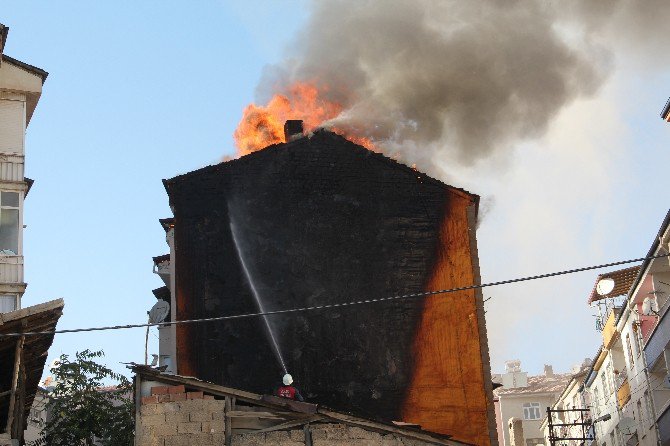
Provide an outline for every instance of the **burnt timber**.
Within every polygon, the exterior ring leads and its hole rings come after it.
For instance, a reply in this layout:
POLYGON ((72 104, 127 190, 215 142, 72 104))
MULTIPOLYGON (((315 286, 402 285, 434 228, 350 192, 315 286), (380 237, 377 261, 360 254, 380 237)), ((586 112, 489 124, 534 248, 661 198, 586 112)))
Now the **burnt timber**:
MULTIPOLYGON (((469 285, 479 282, 475 232, 478 196, 448 185, 323 129, 311 135, 164 181, 174 213, 176 320, 181 320, 255 312, 259 311, 236 250, 246 257, 251 276, 267 310, 305 307, 469 285), (231 222, 236 229, 239 246, 234 245, 231 222)), ((450 435, 459 440, 483 445, 495 443, 495 422, 482 297, 480 291, 464 291, 448 295, 268 317, 287 367, 308 400, 371 419, 416 423, 429 430, 450 435)), ((269 341, 261 318, 176 326, 177 373, 263 394, 276 386, 283 371, 269 341)))
POLYGON ((448 436, 425 431, 417 427, 408 427, 392 423, 384 423, 358 417, 350 414, 338 412, 319 405, 298 402, 267 395, 263 395, 219 385, 194 378, 162 373, 148 366, 133 364, 129 367, 135 375, 135 394, 136 420, 140 419, 142 391, 136 389, 146 389, 148 385, 183 385, 188 392, 199 392, 226 400, 226 422, 230 436, 241 433, 264 433, 304 426, 308 429, 323 423, 341 423, 381 433, 398 435, 407 439, 447 446, 473 446, 452 439, 448 436))

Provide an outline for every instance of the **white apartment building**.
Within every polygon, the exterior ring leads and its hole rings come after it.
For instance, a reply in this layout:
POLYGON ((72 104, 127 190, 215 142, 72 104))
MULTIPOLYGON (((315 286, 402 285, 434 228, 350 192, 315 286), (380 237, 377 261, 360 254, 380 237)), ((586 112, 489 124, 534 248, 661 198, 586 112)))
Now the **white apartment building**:
POLYGON ((594 440, 592 444, 600 446, 648 446, 657 445, 657 434, 654 411, 651 395, 652 386, 644 353, 644 344, 649 337, 655 316, 644 315, 643 304, 650 290, 641 280, 643 268, 634 267, 599 275, 589 300, 591 303, 605 308, 602 329, 603 344, 585 381, 585 388, 589 395, 594 422, 594 440), (598 286, 608 281, 610 285, 602 290, 598 286))
POLYGON ((23 215, 24 201, 32 183, 30 179, 24 177, 25 153, 25 134, 42 92, 42 86, 48 74, 43 70, 7 56, 4 51, 9 29, 0 23, 0 313, 9 312, 21 308, 21 299, 25 291, 23 251, 23 215))

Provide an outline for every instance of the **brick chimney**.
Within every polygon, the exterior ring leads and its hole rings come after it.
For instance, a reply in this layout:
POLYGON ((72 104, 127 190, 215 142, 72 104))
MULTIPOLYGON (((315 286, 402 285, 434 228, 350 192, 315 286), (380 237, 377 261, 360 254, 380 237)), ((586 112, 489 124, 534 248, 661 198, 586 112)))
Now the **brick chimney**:
POLYGON ((304 136, 303 121, 301 120, 286 120, 284 127, 285 141, 289 142, 304 136))
POLYGON ((544 373, 545 377, 553 377, 554 375, 553 369, 552 365, 546 365, 545 363, 544 368, 544 373))

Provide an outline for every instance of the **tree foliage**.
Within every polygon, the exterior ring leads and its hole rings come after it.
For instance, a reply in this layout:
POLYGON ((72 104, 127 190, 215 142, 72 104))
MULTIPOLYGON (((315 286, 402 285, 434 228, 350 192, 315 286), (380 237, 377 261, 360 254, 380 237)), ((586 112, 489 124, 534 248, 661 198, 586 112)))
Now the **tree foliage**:
POLYGON ((49 415, 44 429, 40 438, 33 446, 64 446, 100 444, 106 446, 129 446, 133 444, 134 434, 132 384, 127 378, 96 362, 100 358, 104 355, 103 351, 84 350, 76 353, 76 358, 72 361, 68 355, 62 355, 51 370, 55 381, 55 386, 49 393, 49 399, 46 406, 49 415), (110 380, 117 382, 111 389, 103 385, 110 380))

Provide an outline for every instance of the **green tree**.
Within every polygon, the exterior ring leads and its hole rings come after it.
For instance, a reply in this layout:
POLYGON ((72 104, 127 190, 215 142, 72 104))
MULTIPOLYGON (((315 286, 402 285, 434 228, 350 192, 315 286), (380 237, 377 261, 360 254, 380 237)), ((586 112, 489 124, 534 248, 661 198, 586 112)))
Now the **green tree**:
POLYGON ((65 446, 101 444, 105 446, 129 446, 133 444, 134 434, 132 384, 127 378, 96 362, 100 358, 104 355, 103 351, 84 351, 76 353, 76 359, 72 360, 66 355, 62 355, 51 370, 55 381, 55 387, 50 391, 47 406, 49 417, 39 440, 33 446, 65 446), (109 379, 119 383, 111 389, 102 387, 109 379))

